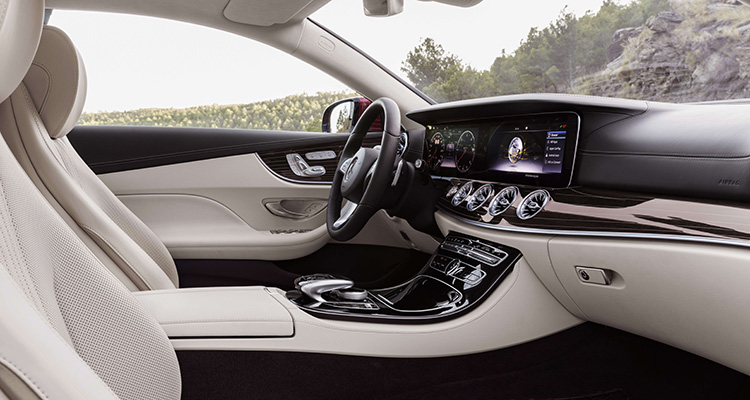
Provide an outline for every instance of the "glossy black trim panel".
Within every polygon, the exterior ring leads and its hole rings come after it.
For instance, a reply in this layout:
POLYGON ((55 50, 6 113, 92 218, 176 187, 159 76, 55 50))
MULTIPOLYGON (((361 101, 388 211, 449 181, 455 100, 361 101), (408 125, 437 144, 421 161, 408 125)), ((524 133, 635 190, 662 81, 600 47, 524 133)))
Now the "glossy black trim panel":
MULTIPOLYGON (((450 182, 440 181, 445 194, 438 202, 438 210, 466 223, 487 228, 515 232, 589 236, 621 237, 686 241, 725 244, 750 247, 750 205, 739 202, 708 200, 701 201, 687 198, 660 196, 582 187, 563 189, 550 189, 551 198, 542 211, 532 219, 522 220, 516 216, 516 208, 524 197, 537 188, 519 186, 519 196, 506 211, 496 216, 490 216, 486 204, 474 211, 466 209, 466 198, 454 206, 451 202, 451 189, 463 185, 465 180, 454 179, 450 182)), ((506 185, 491 182, 497 194, 506 185)), ((485 182, 473 184, 475 189, 480 184, 485 182)))
POLYGON ((449 320, 466 314, 486 300, 512 271, 521 256, 520 251, 511 247, 455 232, 451 232, 420 271, 410 279, 393 286, 370 289, 366 299, 362 301, 352 301, 324 293, 325 302, 320 302, 296 290, 287 292, 287 298, 306 312, 319 318, 376 323, 409 324, 423 324, 449 320))
POLYGON ((76 126, 68 136, 78 153, 95 173, 100 174, 167 165, 214 158, 270 151, 274 151, 320 145, 344 143, 348 138, 348 134, 227 129, 172 127, 117 126, 76 126))

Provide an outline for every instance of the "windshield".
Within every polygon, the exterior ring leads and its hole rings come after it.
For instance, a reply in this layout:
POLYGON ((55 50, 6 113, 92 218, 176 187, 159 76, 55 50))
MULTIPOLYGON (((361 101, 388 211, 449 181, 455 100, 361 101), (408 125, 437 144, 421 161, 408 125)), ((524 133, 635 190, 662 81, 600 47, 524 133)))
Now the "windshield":
POLYGON ((426 2, 407 1, 402 14, 387 18, 368 18, 363 15, 360 1, 334 0, 312 17, 341 35, 408 81, 437 102, 522 93, 569 93, 673 102, 688 102, 750 98, 750 8, 737 0, 636 0, 631 2, 607 0, 570 0, 566 2, 543 0, 520 2, 486 0, 474 7, 467 9, 426 2))

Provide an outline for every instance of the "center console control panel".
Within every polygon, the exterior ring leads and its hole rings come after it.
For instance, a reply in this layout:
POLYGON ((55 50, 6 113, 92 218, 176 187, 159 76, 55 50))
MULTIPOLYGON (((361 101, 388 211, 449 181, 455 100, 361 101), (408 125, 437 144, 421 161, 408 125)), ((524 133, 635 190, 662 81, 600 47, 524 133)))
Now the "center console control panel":
POLYGON ((367 290, 356 288, 355 283, 347 279, 326 274, 317 274, 300 277, 295 282, 296 289, 287 293, 287 297, 304 311, 323 318, 392 323, 429 323, 454 318, 468 311, 482 302, 512 270, 521 255, 517 249, 461 234, 451 232, 419 273, 403 283, 392 287, 367 290))

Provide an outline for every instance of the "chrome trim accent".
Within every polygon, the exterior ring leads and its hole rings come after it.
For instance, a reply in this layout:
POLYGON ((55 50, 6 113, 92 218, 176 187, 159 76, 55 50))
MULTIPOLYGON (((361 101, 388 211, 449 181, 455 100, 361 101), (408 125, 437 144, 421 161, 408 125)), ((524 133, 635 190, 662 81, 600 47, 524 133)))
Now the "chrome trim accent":
POLYGON ((351 217, 356 209, 358 204, 351 202, 347 202, 346 204, 340 212, 340 217, 333 223, 333 227, 337 229, 344 225, 351 217))
POLYGON ((353 281, 344 279, 321 279, 319 280, 313 280, 300 282, 299 286, 299 290, 310 298, 320 303, 324 303, 327 301, 322 296, 322 294, 340 289, 347 289, 353 287, 354 283, 353 281))
POLYGON ((473 183, 474 182, 470 181, 463 184, 458 190, 451 200, 451 204, 454 206, 458 206, 462 202, 470 196, 473 190, 473 183), (465 188, 466 193, 463 193, 465 188))
POLYGON ((750 248, 750 241, 740 241, 725 239, 705 237, 657 234, 614 232, 592 231, 573 231, 550 229, 529 228, 495 225, 481 222, 473 221, 448 213, 442 210, 437 210, 436 213, 440 213, 446 216, 464 223, 478 227, 512 233, 556 235, 565 236, 616 238, 641 239, 667 240, 697 243, 727 245, 750 248))
POLYGON ((391 183, 391 187, 395 187, 397 184, 401 175, 404 161, 400 159, 394 174, 394 175, 393 179, 391 183))
POLYGON ((543 189, 538 189, 530 193, 523 199, 519 205, 516 210, 516 214, 519 219, 523 220, 527 220, 532 218, 539 214, 545 207, 548 203, 550 199, 550 193, 543 189), (533 204, 539 207, 535 210, 534 210, 528 215, 524 215, 531 202, 537 202, 533 204), (539 202, 533 198, 537 196, 543 196, 543 201, 539 202))
POLYGON ((520 192, 517 186, 509 186, 504 188, 497 193, 488 206, 488 212, 490 216, 494 217, 499 215, 503 213, 509 209, 516 201, 520 192), (499 204, 504 200, 508 201, 508 205, 501 209, 498 208, 499 204), (512 194, 512 200, 507 200, 506 196, 508 194, 512 194))
POLYGON ((491 198, 492 198, 494 193, 494 187, 490 184, 484 184, 475 190, 473 194, 468 197, 466 207, 467 210, 472 212, 478 209, 491 198), (490 192, 484 199, 478 202, 476 196, 482 190, 486 188, 489 188, 490 192))
POLYGON ((257 158, 262 165, 273 175, 281 180, 289 182, 298 184, 327 185, 331 185, 333 181, 305 181, 297 180, 285 177, 281 175, 269 167, 263 160, 258 153, 253 153, 257 158))
POLYGON ((409 138, 408 133, 404 132, 401 132, 399 136, 399 143, 400 145, 402 138, 403 140, 403 146, 398 145, 400 146, 397 148, 397 154, 399 157, 403 157, 403 156, 408 150, 409 142, 409 138))
MULTIPOLYGON (((382 289, 378 289, 378 292, 383 292, 394 289, 411 284, 411 283, 420 278, 428 278, 446 285, 459 295, 455 300, 451 300, 449 304, 455 304, 459 302, 463 299, 463 293, 451 284, 442 280, 429 275, 423 275, 421 274, 402 284, 382 289)), ((446 308, 441 306, 427 309, 415 310, 404 310, 395 308, 393 303, 384 296, 380 294, 374 294, 374 296, 389 308, 395 311, 406 313, 416 313, 440 310, 446 308)))

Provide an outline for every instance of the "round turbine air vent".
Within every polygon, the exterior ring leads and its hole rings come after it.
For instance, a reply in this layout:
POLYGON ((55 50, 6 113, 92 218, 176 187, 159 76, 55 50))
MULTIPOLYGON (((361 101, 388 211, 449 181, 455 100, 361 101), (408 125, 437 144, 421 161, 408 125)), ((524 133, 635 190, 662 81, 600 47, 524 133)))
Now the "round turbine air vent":
POLYGON ((408 148, 408 134, 404 132, 402 132, 399 137, 399 139, 397 151, 397 155, 401 157, 404 155, 408 148))
POLYGON ((517 216, 522 220, 526 220, 535 216, 542 211, 549 201, 550 195, 546 190, 541 190, 541 189, 532 192, 523 199, 517 210, 517 216))
POLYGON ((452 198, 456 193, 460 187, 460 182, 453 182, 455 183, 451 183, 451 185, 447 191, 445 197, 448 198, 452 198))
POLYGON ((468 198, 466 207, 468 211, 475 211, 485 203, 492 195, 494 191, 492 185, 486 184, 480 187, 468 198))
POLYGON ((454 206, 457 206, 465 199, 470 195, 473 189, 473 185, 472 182, 467 182, 459 188, 453 197, 450 203, 454 206))
POLYGON ((489 214, 494 217, 503 213, 515 202, 518 195, 518 188, 514 186, 510 186, 503 189, 493 198, 489 205, 489 214))

